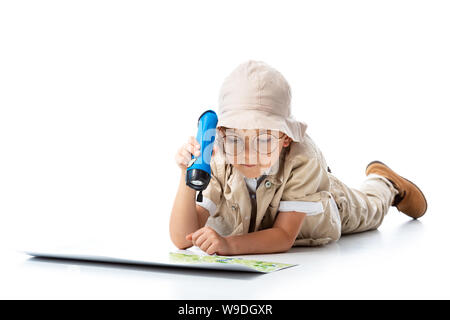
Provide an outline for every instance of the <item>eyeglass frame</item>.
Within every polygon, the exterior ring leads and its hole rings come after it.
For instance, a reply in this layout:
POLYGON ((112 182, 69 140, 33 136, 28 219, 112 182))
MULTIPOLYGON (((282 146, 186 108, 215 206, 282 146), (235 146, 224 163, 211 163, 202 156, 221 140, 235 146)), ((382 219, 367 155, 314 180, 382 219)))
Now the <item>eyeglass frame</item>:
MULTIPOLYGON (((262 153, 258 150, 255 150, 255 146, 256 144, 254 143, 255 139, 264 134, 267 134, 271 136, 278 141, 288 135, 285 134, 285 133, 278 130, 264 129, 255 129, 258 130, 263 130, 267 132, 265 133, 261 133, 250 137, 251 141, 249 143, 250 147, 252 148, 254 152, 264 155, 270 155, 276 150, 276 146, 274 149, 267 153, 262 153), (281 137, 277 137, 271 133, 275 131, 279 133, 282 133, 281 137), (268 134, 267 131, 271 131, 268 134)), ((246 149, 245 146, 245 139, 244 139, 239 135, 235 133, 232 134, 238 138, 239 138, 243 145, 242 149, 236 153, 231 154, 226 152, 225 144, 225 140, 227 136, 224 132, 223 134, 220 135, 222 139, 223 147, 223 151, 229 156, 236 156, 240 154, 246 149)), ((225 131, 227 130, 231 130, 229 129, 225 129, 225 131)), ((218 130, 221 132, 222 133, 222 130, 218 130)), ((274 145, 276 145, 275 142, 274 145)))

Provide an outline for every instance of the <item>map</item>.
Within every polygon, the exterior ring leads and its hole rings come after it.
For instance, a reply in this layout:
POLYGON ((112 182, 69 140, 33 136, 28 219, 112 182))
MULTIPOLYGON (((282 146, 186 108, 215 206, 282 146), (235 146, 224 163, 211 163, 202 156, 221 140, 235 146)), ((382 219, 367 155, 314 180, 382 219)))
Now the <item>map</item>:
POLYGON ((261 272, 267 273, 280 270, 286 268, 291 267, 296 265, 290 264, 247 259, 243 258, 214 255, 201 255, 180 253, 174 252, 170 252, 170 261, 175 263, 188 264, 218 264, 239 265, 248 267, 256 271, 261 272))

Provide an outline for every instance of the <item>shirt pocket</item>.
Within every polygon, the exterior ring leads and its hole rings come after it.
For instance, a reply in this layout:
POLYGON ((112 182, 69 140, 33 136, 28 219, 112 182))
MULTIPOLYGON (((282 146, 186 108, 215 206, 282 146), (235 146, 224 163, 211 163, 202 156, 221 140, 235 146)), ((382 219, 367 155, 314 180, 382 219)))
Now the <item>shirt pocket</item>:
POLYGON ((227 225, 227 235, 242 233, 243 225, 242 227, 241 209, 238 203, 232 200, 225 200, 222 213, 223 218, 222 220, 225 225, 227 225))
POLYGON ((227 236, 233 233, 233 226, 226 220, 224 216, 220 215, 215 215, 217 216, 210 216, 206 222, 206 226, 208 226, 214 229, 217 233, 223 237, 227 236))

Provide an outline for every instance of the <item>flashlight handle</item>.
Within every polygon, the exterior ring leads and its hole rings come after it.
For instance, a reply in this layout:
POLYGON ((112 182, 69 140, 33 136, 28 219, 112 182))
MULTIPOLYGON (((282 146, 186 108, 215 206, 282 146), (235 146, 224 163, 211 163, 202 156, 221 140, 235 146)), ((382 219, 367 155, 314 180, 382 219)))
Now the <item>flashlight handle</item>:
POLYGON ((196 138, 198 143, 200 144, 200 155, 196 158, 191 153, 191 161, 186 173, 186 184, 199 192, 197 199, 200 203, 202 200, 202 191, 206 189, 209 183, 211 176, 211 170, 210 163, 215 139, 216 129, 218 119, 216 113, 211 110, 207 110, 199 117, 197 134, 196 138))
MULTIPOLYGON (((197 141, 200 145, 200 154, 187 170, 198 169, 207 172, 210 176, 211 172, 210 163, 215 139, 217 122, 218 122, 217 116, 215 112, 211 110, 206 110, 200 117, 198 123, 198 128, 196 138, 197 141)), ((195 156, 191 154, 191 159, 195 159, 195 156)))

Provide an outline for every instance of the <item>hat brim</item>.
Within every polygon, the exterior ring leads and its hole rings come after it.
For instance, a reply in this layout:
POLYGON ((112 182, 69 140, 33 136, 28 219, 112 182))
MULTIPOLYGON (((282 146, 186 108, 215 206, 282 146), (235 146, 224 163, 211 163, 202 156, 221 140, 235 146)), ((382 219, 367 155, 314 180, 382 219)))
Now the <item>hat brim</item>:
POLYGON ((294 142, 303 142, 304 137, 307 126, 307 124, 296 120, 290 116, 288 118, 265 111, 261 110, 229 110, 218 115, 218 120, 217 127, 223 127, 241 129, 264 129, 277 130, 282 132, 289 136, 294 142))

